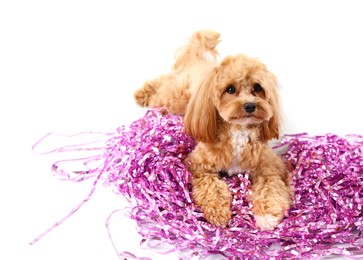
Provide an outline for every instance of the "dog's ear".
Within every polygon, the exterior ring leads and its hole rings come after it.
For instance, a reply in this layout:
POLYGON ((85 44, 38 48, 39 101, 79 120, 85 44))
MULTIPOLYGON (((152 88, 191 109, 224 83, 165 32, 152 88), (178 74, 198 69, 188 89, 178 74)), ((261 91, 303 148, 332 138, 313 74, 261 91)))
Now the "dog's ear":
POLYGON ((272 109, 273 116, 271 117, 269 121, 266 121, 262 123, 261 130, 261 137, 263 141, 268 141, 274 138, 278 139, 279 137, 279 131, 281 123, 280 121, 281 121, 279 101, 277 90, 277 79, 272 73, 268 72, 266 78, 265 76, 263 84, 267 86, 267 91, 266 93, 268 101, 272 109))
POLYGON ((214 94, 214 90, 215 70, 211 70, 213 71, 203 80, 201 84, 198 88, 195 93, 193 93, 187 107, 184 119, 186 133, 190 135, 198 141, 206 143, 210 143, 215 141, 217 137, 217 112, 213 102, 214 94))

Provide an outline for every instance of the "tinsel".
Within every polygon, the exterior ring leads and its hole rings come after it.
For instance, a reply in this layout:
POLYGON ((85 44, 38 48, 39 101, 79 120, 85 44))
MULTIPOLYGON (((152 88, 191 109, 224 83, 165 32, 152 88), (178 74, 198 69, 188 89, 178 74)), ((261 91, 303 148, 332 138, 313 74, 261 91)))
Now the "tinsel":
MULTIPOLYGON (((294 204, 280 224, 272 231, 260 231, 255 225, 251 204, 248 200, 248 196, 251 192, 250 187, 249 172, 243 172, 232 177, 223 177, 228 184, 233 197, 232 206, 232 219, 226 228, 216 227, 206 222, 199 207, 194 204, 191 195, 191 175, 182 162, 195 146, 195 141, 185 133, 182 117, 168 114, 165 109, 154 109, 148 111, 145 116, 126 127, 120 127, 114 135, 106 141, 102 154, 85 160, 85 166, 92 159, 102 162, 99 166, 85 171, 65 174, 56 162, 52 168, 56 174, 74 181, 78 181, 92 177, 96 179, 94 186, 86 201, 90 198, 99 180, 113 187, 117 193, 127 198, 130 204, 128 216, 136 221, 142 244, 149 247, 162 249, 165 244, 174 248, 163 253, 176 252, 183 253, 186 259, 196 255, 202 257, 212 254, 219 254, 229 259, 312 259, 330 255, 363 256, 363 214, 362 210, 363 198, 363 136, 353 135, 342 137, 332 134, 313 136, 306 134, 286 135, 277 146, 284 149, 282 156, 291 172, 295 189, 294 204)), ((80 204, 72 213, 78 209, 80 204)))

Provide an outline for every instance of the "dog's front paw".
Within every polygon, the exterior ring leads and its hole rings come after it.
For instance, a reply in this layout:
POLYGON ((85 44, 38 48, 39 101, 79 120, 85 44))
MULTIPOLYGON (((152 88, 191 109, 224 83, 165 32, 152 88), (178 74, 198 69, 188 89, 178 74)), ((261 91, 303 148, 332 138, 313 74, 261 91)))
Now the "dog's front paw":
POLYGON ((255 215, 256 226, 260 229, 263 230, 273 230, 281 221, 282 217, 279 217, 268 214, 264 215, 255 215))
POLYGON ((280 200, 270 198, 262 200, 259 199, 254 201, 253 207, 252 211, 255 217, 255 223, 258 228, 262 230, 273 230, 282 220, 285 214, 285 213, 289 206, 288 199, 284 200, 284 198, 280 196, 280 200))
POLYGON ((207 207, 203 209, 204 215, 208 222, 214 225, 222 227, 226 227, 228 223, 231 218, 231 212, 229 208, 230 207, 207 207))

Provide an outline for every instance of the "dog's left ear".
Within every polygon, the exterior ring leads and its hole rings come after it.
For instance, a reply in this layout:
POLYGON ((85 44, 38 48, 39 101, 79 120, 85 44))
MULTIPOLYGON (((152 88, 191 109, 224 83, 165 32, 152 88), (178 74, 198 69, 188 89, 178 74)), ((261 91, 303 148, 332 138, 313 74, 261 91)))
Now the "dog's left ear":
POLYGON ((264 141, 268 141, 275 138, 278 139, 279 137, 279 131, 281 123, 280 121, 281 119, 279 101, 277 90, 277 80, 275 76, 270 72, 268 72, 266 78, 265 76, 263 84, 267 86, 267 90, 268 90, 266 93, 268 101, 272 109, 273 116, 271 117, 269 121, 266 121, 262 123, 261 130, 261 139, 264 141))

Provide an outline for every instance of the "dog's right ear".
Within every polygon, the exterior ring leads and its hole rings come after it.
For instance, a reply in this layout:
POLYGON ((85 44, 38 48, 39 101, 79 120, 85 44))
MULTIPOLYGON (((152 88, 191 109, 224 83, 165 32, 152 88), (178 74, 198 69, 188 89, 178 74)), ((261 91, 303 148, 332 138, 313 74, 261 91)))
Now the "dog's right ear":
POLYGON ((187 107, 184 119, 186 133, 190 135, 198 141, 205 143, 211 143, 216 141, 217 135, 217 112, 213 102, 214 94, 214 84, 216 72, 217 71, 213 70, 208 77, 206 77, 198 88, 195 93, 193 93, 187 107))

